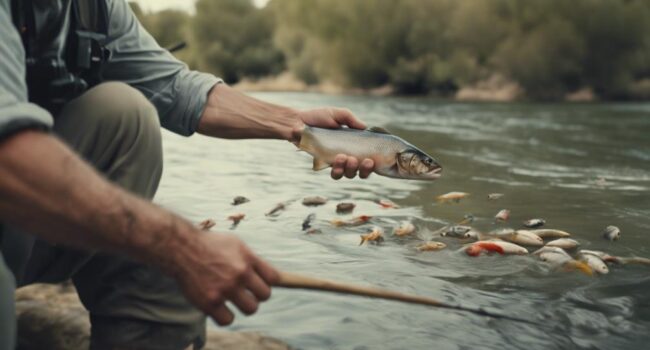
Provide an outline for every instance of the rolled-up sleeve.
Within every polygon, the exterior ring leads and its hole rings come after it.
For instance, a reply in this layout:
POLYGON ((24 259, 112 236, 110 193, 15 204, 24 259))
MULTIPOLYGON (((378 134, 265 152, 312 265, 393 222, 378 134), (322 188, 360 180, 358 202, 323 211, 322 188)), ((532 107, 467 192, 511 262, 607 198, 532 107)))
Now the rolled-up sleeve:
POLYGON ((19 35, 12 23, 10 7, 10 0, 0 0, 0 141, 16 132, 26 128, 50 129, 53 123, 52 116, 45 110, 34 104, 29 103, 25 78, 24 50, 19 35))
POLYGON ((212 75, 189 70, 187 66, 172 56, 168 51, 161 48, 150 34, 142 27, 125 0, 107 0, 110 22, 107 47, 111 52, 111 56, 104 72, 105 80, 122 81, 141 91, 152 103, 158 111, 162 126, 169 130, 182 135, 191 135, 195 131, 207 100, 209 91, 222 80, 212 75))

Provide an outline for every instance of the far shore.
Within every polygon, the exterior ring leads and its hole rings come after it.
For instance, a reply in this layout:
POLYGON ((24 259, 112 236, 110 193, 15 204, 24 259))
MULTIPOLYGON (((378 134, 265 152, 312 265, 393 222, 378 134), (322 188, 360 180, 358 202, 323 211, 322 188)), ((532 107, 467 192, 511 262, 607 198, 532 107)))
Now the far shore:
MULTIPOLYGON (((397 96, 401 95, 396 93, 394 88, 388 85, 372 89, 348 88, 329 82, 322 82, 317 84, 309 85, 298 79, 287 71, 276 76, 260 78, 256 80, 245 79, 233 85, 240 90, 250 92, 308 92, 337 95, 397 96)), ((437 97, 464 102, 512 102, 531 101, 527 97, 524 90, 517 83, 499 75, 494 75, 490 78, 472 85, 461 88, 453 94, 445 96, 431 95, 437 97)), ((567 93, 560 99, 554 101, 559 101, 581 103, 602 101, 590 87, 584 87, 575 91, 567 93)), ((637 82, 639 98, 632 101, 641 102, 650 100, 650 80, 637 82)), ((418 97, 427 95, 414 95, 418 97)))

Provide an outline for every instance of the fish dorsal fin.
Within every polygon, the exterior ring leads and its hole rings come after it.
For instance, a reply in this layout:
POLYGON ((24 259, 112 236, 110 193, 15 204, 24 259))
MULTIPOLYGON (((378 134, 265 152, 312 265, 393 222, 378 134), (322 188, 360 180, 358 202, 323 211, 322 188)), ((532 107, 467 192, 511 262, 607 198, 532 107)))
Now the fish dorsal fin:
POLYGON ((386 134, 390 134, 388 135, 392 134, 386 129, 382 127, 374 126, 371 127, 366 130, 372 132, 377 133, 386 134))

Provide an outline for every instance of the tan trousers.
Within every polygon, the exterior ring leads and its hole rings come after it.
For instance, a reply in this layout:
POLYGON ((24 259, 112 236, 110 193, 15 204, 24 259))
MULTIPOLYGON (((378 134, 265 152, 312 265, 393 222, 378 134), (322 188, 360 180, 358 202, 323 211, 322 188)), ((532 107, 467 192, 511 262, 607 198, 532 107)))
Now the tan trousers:
MULTIPOLYGON (((60 282, 72 277, 82 302, 89 312, 91 320, 91 349, 182 349, 192 345, 196 348, 202 348, 205 337, 205 317, 190 305, 182 295, 174 281, 154 268, 136 263, 120 256, 77 251, 35 240, 23 277, 18 283, 22 285, 37 282, 60 282)), ((54 132, 109 180, 135 194, 151 200, 156 192, 162 171, 162 150, 159 120, 155 109, 140 92, 122 83, 113 82, 100 84, 66 105, 55 119, 54 132)))

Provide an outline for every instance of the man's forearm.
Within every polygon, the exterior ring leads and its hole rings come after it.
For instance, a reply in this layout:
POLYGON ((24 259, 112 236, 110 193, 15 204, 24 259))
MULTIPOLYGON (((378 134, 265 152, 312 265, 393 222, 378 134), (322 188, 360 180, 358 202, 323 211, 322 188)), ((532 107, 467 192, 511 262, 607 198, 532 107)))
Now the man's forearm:
POLYGON ((0 143, 0 220, 14 224, 29 231, 50 242, 76 246, 81 248, 103 250, 125 253, 138 260, 173 270, 171 253, 183 254, 184 249, 167 249, 173 245, 186 245, 192 243, 190 237, 195 233, 190 223, 144 200, 130 194, 105 180, 58 139, 45 133, 36 131, 23 131, 0 143))
POLYGON ((210 136, 232 139, 251 138, 266 138, 292 140, 292 131, 301 124, 296 110, 262 101, 243 94, 231 88, 225 84, 217 84, 211 91, 197 130, 199 133, 210 136))

